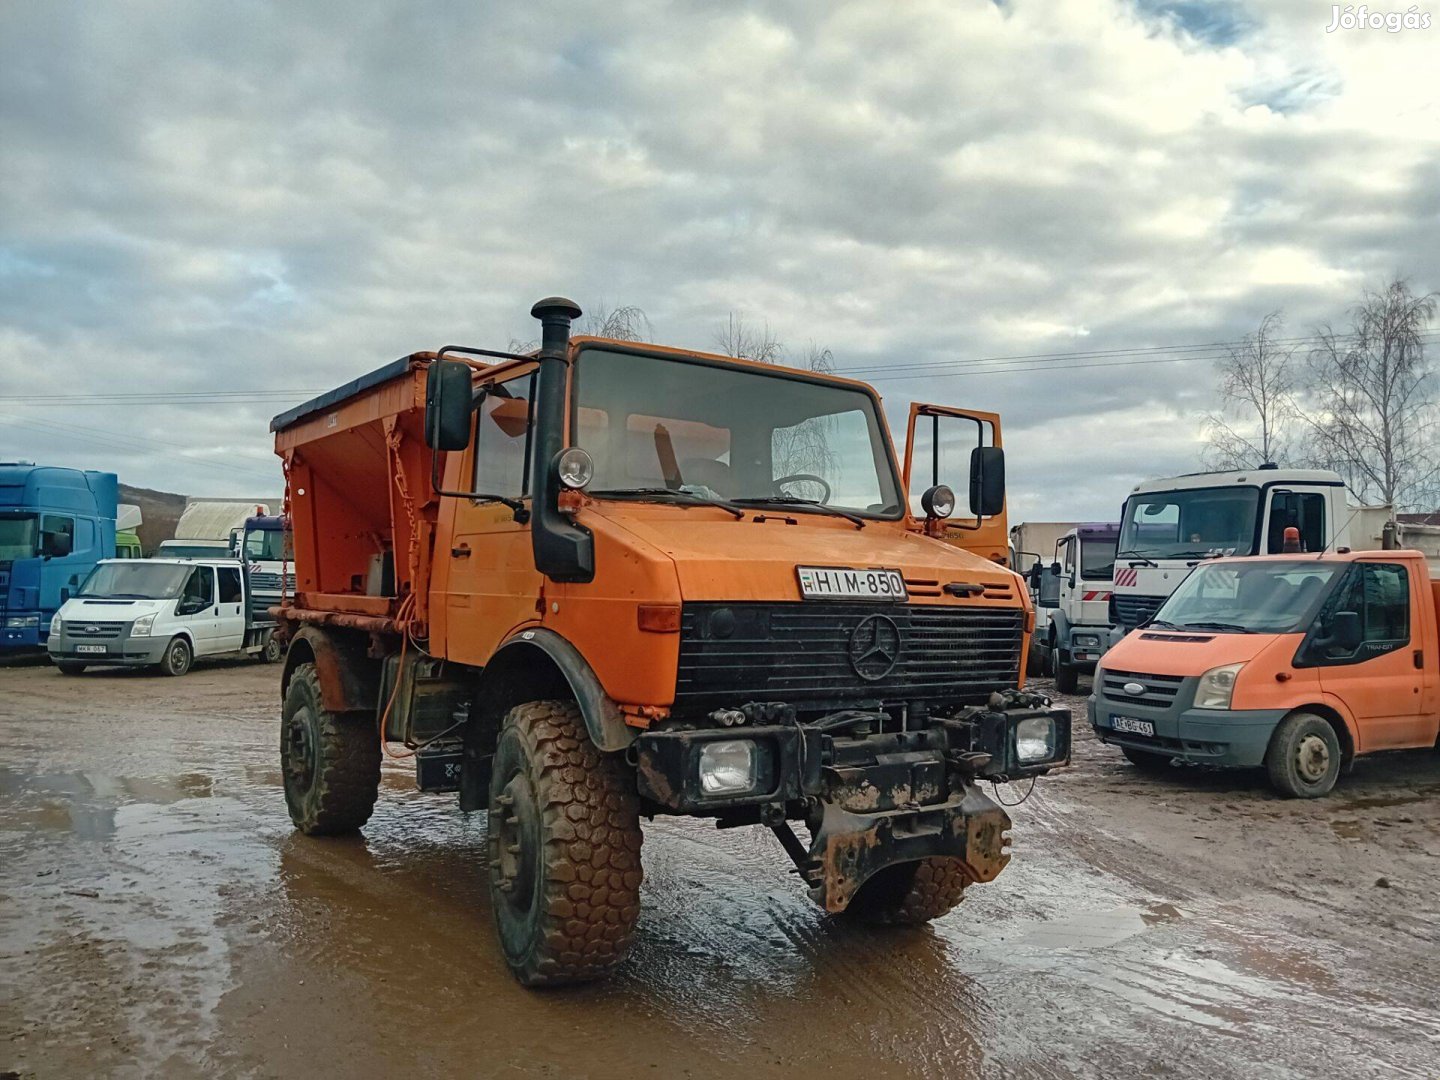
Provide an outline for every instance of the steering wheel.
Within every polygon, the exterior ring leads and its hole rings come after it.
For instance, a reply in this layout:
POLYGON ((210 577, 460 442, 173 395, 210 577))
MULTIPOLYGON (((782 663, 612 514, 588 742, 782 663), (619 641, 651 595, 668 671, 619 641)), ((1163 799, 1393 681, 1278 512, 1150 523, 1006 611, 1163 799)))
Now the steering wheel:
POLYGON ((822 504, 828 504, 832 495, 831 485, 822 477, 814 474, 806 473, 797 473, 774 479, 773 484, 778 490, 784 484, 794 482, 810 482, 819 484, 824 490, 822 497, 818 501, 822 504))

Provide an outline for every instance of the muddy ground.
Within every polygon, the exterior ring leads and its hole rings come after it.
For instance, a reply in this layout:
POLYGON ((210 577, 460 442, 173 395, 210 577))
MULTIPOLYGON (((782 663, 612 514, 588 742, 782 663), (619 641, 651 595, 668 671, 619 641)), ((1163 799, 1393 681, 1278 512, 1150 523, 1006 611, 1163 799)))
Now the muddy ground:
POLYGON ((1076 765, 1042 782, 1013 814, 1014 861, 995 883, 974 888, 959 909, 926 930, 861 930, 823 915, 807 901, 769 833, 665 820, 646 828, 644 910, 633 957, 609 984, 559 992, 526 992, 509 979, 491 933, 484 882, 483 816, 462 817, 450 796, 419 796, 404 769, 387 761, 381 805, 362 839, 316 841, 291 832, 278 783, 276 670, 249 662, 201 667, 181 680, 125 673, 66 678, 47 667, 0 670, 0 1077, 188 1076, 803 1077, 1440 1077, 1440 756, 1423 752, 1363 762, 1332 797, 1315 803, 1278 800, 1259 774, 1184 772, 1147 780, 1077 724, 1076 765))

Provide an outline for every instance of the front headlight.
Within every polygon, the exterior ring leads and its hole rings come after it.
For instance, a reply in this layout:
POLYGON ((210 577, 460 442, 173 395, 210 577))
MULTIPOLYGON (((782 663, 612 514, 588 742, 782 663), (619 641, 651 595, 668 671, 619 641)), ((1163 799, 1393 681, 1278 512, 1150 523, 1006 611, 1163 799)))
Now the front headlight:
POLYGON ((1055 726, 1051 716, 1037 716, 1025 719, 1017 723, 1015 731, 1017 761, 1022 764, 1031 764, 1047 760, 1054 756, 1056 748, 1055 726))
POLYGON ((52 635, 60 635, 63 631, 63 622, 58 611, 52 618, 50 624, 49 633, 52 635))
POLYGON ((1195 696, 1194 707, 1200 709, 1230 709, 1234 688, 1239 673, 1244 666, 1244 662, 1217 667, 1207 671, 1200 677, 1195 696))
POLYGON ((1091 648, 1098 647, 1100 643, 1099 635, 1091 634, 1077 634, 1073 636, 1072 641, 1075 646, 1091 648))
POLYGON ((155 613, 139 617, 132 624, 130 635, 132 637, 146 637, 150 636, 155 617, 155 613))
POLYGON ((7 628, 14 629, 38 629, 39 623, 39 615, 29 615, 27 616, 12 616, 7 618, 5 624, 7 628))
POLYGON ((734 794, 747 792, 755 786, 757 777, 757 746, 752 740, 724 740, 704 743, 700 750, 697 769, 701 788, 706 795, 734 794))

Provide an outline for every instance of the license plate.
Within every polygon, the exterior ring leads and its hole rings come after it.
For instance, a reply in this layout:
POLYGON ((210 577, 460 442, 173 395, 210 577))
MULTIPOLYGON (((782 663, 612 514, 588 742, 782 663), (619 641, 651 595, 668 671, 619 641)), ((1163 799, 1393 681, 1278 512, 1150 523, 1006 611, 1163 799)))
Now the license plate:
POLYGON ((1153 722, 1127 716, 1111 715, 1112 729, 1117 732, 1138 734, 1150 737, 1154 737, 1154 726, 1153 722))
POLYGON ((105 654, 108 648, 104 645, 86 644, 77 644, 75 647, 77 653, 88 654, 105 654))
POLYGON ((806 599, 832 599, 890 601, 906 601, 907 597, 903 577, 897 569, 857 569, 838 567, 801 567, 797 571, 802 597, 806 599))

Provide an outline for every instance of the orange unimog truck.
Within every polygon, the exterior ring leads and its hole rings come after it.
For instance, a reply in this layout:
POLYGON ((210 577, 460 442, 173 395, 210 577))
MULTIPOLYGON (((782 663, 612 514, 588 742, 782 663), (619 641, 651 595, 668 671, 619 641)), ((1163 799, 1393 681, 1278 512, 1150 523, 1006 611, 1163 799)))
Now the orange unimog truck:
POLYGON ((310 835, 352 832, 368 820, 377 796, 382 752, 412 755, 421 790, 458 792, 462 811, 488 811, 488 874, 494 920, 506 962, 530 986, 596 978, 625 956, 639 910, 642 818, 674 813, 770 828, 823 908, 884 922, 921 923, 951 909, 968 883, 991 880, 1006 865, 1009 818, 976 782, 1036 776, 1069 759, 1070 714, 1019 690, 1034 610, 1014 573, 938 539, 955 498, 933 472, 960 461, 977 525, 1004 508, 1003 452, 972 437, 975 419, 947 414, 917 520, 874 389, 851 380, 674 349, 569 335, 576 305, 557 297, 535 305, 543 342, 532 356, 455 347, 408 356, 276 418, 272 425, 286 470, 295 559, 295 595, 275 611, 288 644, 281 692, 283 785, 294 825, 310 835))
POLYGON ((1276 790, 1289 797, 1318 797, 1332 790, 1342 770, 1358 756, 1378 751, 1434 747, 1440 734, 1440 591, 1421 552, 1404 550, 1352 552, 1343 548, 1338 553, 1219 559, 1199 564, 1147 622, 1110 649, 1096 675, 1088 716, 1100 740, 1117 746, 1139 769, 1162 770, 1174 762, 1266 768, 1276 790))

